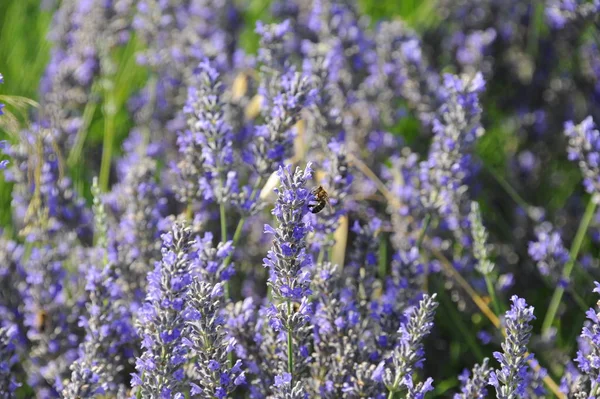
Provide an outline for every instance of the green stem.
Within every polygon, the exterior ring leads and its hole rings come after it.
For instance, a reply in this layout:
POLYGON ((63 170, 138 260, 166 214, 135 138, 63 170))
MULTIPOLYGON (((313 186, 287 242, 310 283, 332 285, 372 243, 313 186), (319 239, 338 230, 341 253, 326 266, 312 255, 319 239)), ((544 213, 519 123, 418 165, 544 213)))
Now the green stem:
POLYGON ((533 14, 529 25, 527 41, 527 51, 532 59, 536 59, 538 51, 539 39, 541 32, 544 26, 544 3, 540 2, 535 6, 533 14))
MULTIPOLYGON (((292 377, 293 380, 293 377, 294 360, 293 357, 293 343, 292 332, 290 328, 288 328, 287 335, 287 345, 288 367, 288 371, 292 377)), ((292 310, 292 306, 291 301, 288 300, 287 303, 288 314, 290 319, 291 319, 292 310)))
POLYGON ((496 295, 495 288, 491 280, 491 278, 489 274, 485 274, 484 276, 488 292, 492 301, 492 304, 495 312, 497 316, 500 316, 502 313, 499 302, 496 295))
MULTIPOLYGON (((227 226, 226 211, 226 207, 224 203, 220 203, 220 212, 221 234, 221 241, 223 244, 227 242, 227 226)), ((224 296, 227 301, 230 297, 230 292, 229 281, 226 281, 224 285, 224 296)))
POLYGON ((422 245, 424 239, 428 228, 431 223, 432 217, 430 212, 427 212, 424 218, 423 225, 422 229, 418 238, 417 245, 417 249, 420 249, 422 245))
MULTIPOLYGON (((142 397, 141 386, 140 386, 136 394, 136 399, 141 399, 142 397)), ((142 381, 142 383, 144 378, 144 374, 142 371, 142 376, 141 374, 140 378, 142 381)))
POLYGON ((101 164, 99 181, 100 185, 100 189, 105 193, 108 189, 110 174, 111 162, 113 150, 115 131, 115 119, 116 109, 112 92, 107 93, 105 102, 103 107, 105 123, 104 126, 104 131, 103 150, 101 164))
MULTIPOLYGON (((592 219, 597 205, 593 196, 591 196, 579 225, 578 229, 570 250, 570 257, 564 267, 562 275, 563 280, 568 281, 574 265, 575 265, 577 257, 587 230, 592 219)), ((553 323, 565 289, 558 284, 554 292, 543 323, 542 330, 542 335, 547 334, 553 323)))
POLYGON ((318 254, 317 261, 317 265, 322 263, 324 259, 325 251, 323 247, 324 246, 322 246, 318 254))
POLYGON ((530 216, 530 211, 531 207, 504 178, 491 167, 484 164, 486 168, 492 176, 502 187, 513 201, 523 209, 527 212, 528 216, 530 216))
MULTIPOLYGON (((241 217, 236 228, 232 241, 232 244, 234 248, 238 242, 241 236, 243 230, 244 224, 247 218, 245 217, 241 217)), ((252 198, 254 197, 262 181, 262 178, 258 178, 255 184, 252 192, 251 197, 252 198)), ((229 263, 233 255, 232 251, 224 261, 224 265, 225 264, 229 263)))
POLYGON ((222 238, 221 240, 224 244, 227 240, 227 233, 226 212, 226 208, 224 203, 223 203, 221 204, 220 205, 220 209, 221 229, 221 234, 222 238))
MULTIPOLYGON (((91 122, 93 116, 96 110, 97 102, 92 99, 86 105, 83 115, 83 122, 77 132, 74 145, 69 155, 67 160, 67 164, 72 168, 76 162, 77 163, 80 158, 89 129, 91 122)), ((94 96, 96 91, 95 86, 92 90, 92 96, 94 96)))
POLYGON ((381 280, 385 279, 385 278, 387 274, 387 241, 383 235, 382 238, 380 242, 379 251, 379 262, 378 267, 379 277, 381 280))
POLYGON ((389 389, 389 393, 388 394, 387 399, 393 399, 400 381, 400 373, 396 378, 393 384, 392 388, 389 389))

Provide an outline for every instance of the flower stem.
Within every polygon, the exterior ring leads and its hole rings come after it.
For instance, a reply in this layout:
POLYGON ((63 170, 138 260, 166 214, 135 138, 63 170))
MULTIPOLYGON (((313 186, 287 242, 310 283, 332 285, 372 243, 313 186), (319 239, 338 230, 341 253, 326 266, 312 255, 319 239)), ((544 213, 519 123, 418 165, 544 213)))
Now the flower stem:
POLYGON ((96 110, 97 105, 97 101, 93 98, 97 90, 97 85, 94 85, 92 89, 92 99, 86 103, 82 119, 82 123, 76 134, 75 143, 70 152, 67 160, 67 164, 72 167, 79 161, 89 129, 90 124, 96 110))
POLYGON ((418 238, 417 245, 417 249, 420 249, 422 245, 425 236, 432 219, 431 213, 427 212, 424 218, 423 225, 422 229, 418 238))
MULTIPOLYGON (((227 226, 226 211, 226 207, 224 203, 220 203, 220 213, 221 235, 221 241, 223 244, 227 242, 227 226)), ((230 292, 229 281, 224 282, 224 296, 226 300, 230 299, 230 292)))
POLYGON ((389 392, 387 398, 388 399, 394 399, 395 393, 397 392, 397 388, 400 382, 401 376, 402 376, 401 373, 398 373, 391 388, 389 388, 389 392))
POLYGON ((491 280, 491 278, 489 274, 485 274, 484 276, 488 292, 492 301, 492 304, 496 315, 500 316, 502 313, 499 302, 496 295, 495 288, 491 280))
POLYGON ((104 131, 103 150, 101 164, 99 181, 100 185, 100 189, 105 193, 108 189, 110 174, 111 162, 113 150, 115 130, 115 119, 116 109, 112 91, 111 89, 106 95, 106 97, 103 108, 104 118, 105 122, 104 127, 104 131))
MULTIPOLYGON (((287 337, 287 345, 288 367, 288 371, 292 377, 293 380, 293 377, 294 360, 293 357, 293 343, 292 332, 290 328, 288 326, 287 337)), ((288 316, 291 320, 292 309, 292 305, 290 300, 287 301, 288 316)))
MULTIPOLYGON (((565 265, 563 270, 562 277, 567 282, 569 278, 575 263, 584 238, 597 206, 594 196, 592 195, 590 198, 580 223, 570 250, 570 255, 569 259, 565 265)), ((565 289, 561 285, 557 285, 554 292, 543 323, 542 330, 542 335, 547 334, 553 323, 565 289)))
POLYGON ((226 208, 224 203, 220 203, 220 212, 221 232, 221 240, 224 244, 227 240, 227 231, 226 208))
MULTIPOLYGON (((239 221, 233 236, 232 243, 234 249, 240 238, 242 233, 245 221, 246 221, 247 217, 241 217, 239 221)), ((255 195, 262 181, 263 180, 259 177, 256 182, 252 191, 251 198, 254 198, 255 195)), ((233 256, 233 252, 228 255, 228 257, 224 260, 224 264, 230 263, 229 262, 233 256)))

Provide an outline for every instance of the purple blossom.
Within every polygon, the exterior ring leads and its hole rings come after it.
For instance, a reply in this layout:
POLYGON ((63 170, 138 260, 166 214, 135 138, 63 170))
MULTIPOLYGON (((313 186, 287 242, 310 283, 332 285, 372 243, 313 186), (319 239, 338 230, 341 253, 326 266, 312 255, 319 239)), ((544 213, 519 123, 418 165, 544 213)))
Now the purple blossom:
POLYGON ((561 274, 564 266, 568 261, 570 257, 568 250, 564 246, 559 232, 553 230, 550 224, 545 223, 536 228, 536 241, 529 243, 528 252, 532 259, 536 261, 540 273, 545 276, 551 276, 553 280, 558 282, 563 283, 561 274))
MULTIPOLYGON (((600 312, 595 309, 591 308, 587 311, 586 315, 589 322, 584 325, 580 337, 581 340, 575 361, 581 373, 588 376, 591 383, 589 392, 590 396, 597 395, 598 389, 598 381, 600 374, 600 312)), ((594 281, 595 287, 593 292, 600 293, 600 283, 594 281)))
POLYGON ((436 294, 431 296, 425 295, 417 307, 412 308, 406 311, 407 321, 400 326, 399 332, 399 341, 393 352, 391 365, 385 367, 382 376, 382 380, 388 390, 393 393, 400 391, 403 386, 411 393, 412 397, 422 397, 423 394, 431 389, 432 380, 428 379, 425 383, 420 383, 416 386, 413 385, 413 377, 416 368, 421 368, 425 359, 424 358, 423 340, 430 332, 433 327, 433 318, 438 304, 435 300, 436 294))
POLYGON ((191 192, 180 192, 182 201, 190 201, 199 196, 208 199, 213 199, 220 204, 226 202, 232 194, 237 193, 237 181, 235 173, 231 168, 234 161, 232 143, 233 135, 230 127, 225 117, 225 106, 222 99, 223 88, 218 71, 214 67, 209 61, 205 60, 198 65, 196 79, 198 84, 189 87, 187 101, 183 109, 187 119, 187 130, 179 133, 178 138, 179 151, 184 155, 177 168, 181 175, 182 185, 191 188, 191 192))
POLYGON ((223 310, 223 291, 221 283, 215 284, 197 279, 191 285, 187 300, 187 308, 184 313, 186 325, 189 330, 188 338, 186 340, 191 355, 194 359, 195 376, 192 380, 192 388, 202 398, 226 397, 239 385, 245 385, 245 375, 242 369, 242 364, 239 359, 233 366, 228 358, 228 354, 236 343, 227 336, 224 329, 225 319, 222 314, 223 310))
POLYGON ((572 161, 577 161, 584 178, 584 186, 587 192, 596 196, 600 191, 600 134, 591 116, 587 116, 580 124, 576 125, 571 121, 566 122, 564 127, 565 133, 569 141, 568 150, 568 158, 572 161))
POLYGON ((448 74, 444 75, 442 96, 443 102, 432 125, 434 136, 427 159, 420 163, 420 170, 421 192, 423 205, 428 209, 437 211, 451 231, 459 232, 461 225, 461 220, 466 218, 465 202, 466 198, 467 180, 474 172, 469 152, 473 147, 476 140, 483 132, 480 122, 481 110, 479 103, 479 96, 483 91, 486 84, 480 72, 470 76, 457 76, 448 74))
POLYGON ((501 365, 500 369, 495 369, 490 373, 489 384, 495 387, 498 398, 505 399, 512 398, 516 396, 523 396, 527 387, 525 378, 528 369, 527 362, 530 356, 526 355, 527 348, 531 335, 532 328, 530 324, 536 317, 533 315, 534 307, 528 307, 524 299, 520 298, 515 295, 511 298, 512 304, 511 309, 505 313, 506 331, 506 336, 505 340, 502 344, 503 353, 499 352, 494 352, 494 357, 501 365))
POLYGON ((312 176, 311 164, 309 162, 303 172, 299 167, 293 174, 290 166, 279 168, 278 175, 282 185, 274 191, 278 194, 278 199, 272 212, 278 223, 277 227, 266 226, 264 231, 273 234, 273 245, 264 261, 264 266, 269 268, 272 277, 269 282, 269 286, 273 289, 273 297, 277 299, 299 301, 310 294, 309 285, 310 281, 301 277, 302 273, 310 267, 311 260, 306 251, 306 237, 313 227, 303 220, 308 211, 307 207, 311 192, 306 186, 308 181, 312 176))
POLYGON ((142 394, 160 397, 167 390, 176 392, 184 388, 185 382, 177 376, 182 373, 188 351, 182 335, 186 325, 182 311, 187 300, 189 286, 192 279, 190 264, 190 253, 192 249, 193 241, 189 227, 176 223, 169 232, 162 235, 162 261, 156 263, 155 269, 148 274, 148 290, 145 301, 138 314, 138 332, 144 342, 142 354, 136 360, 137 373, 133 381, 142 394))
POLYGON ((490 371, 488 364, 489 359, 485 358, 481 364, 482 365, 476 364, 473 368, 472 373, 465 369, 459 377, 461 384, 461 392, 454 395, 453 399, 485 399, 487 396, 487 391, 486 387, 488 384, 490 371))
POLYGON ((12 370, 18 361, 18 357, 16 353, 16 345, 15 343, 17 332, 16 326, 0 327, 0 395, 5 398, 12 399, 17 397, 15 391, 21 384, 16 381, 14 371, 12 370))

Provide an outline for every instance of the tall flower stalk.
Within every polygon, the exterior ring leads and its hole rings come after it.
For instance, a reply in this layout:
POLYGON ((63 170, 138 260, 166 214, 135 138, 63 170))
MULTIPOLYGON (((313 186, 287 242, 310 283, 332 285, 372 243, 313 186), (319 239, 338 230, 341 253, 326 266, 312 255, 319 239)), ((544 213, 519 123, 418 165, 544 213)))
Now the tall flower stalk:
POLYGON ((424 360, 423 340, 430 332, 433 327, 433 318, 438 304, 435 300, 436 294, 431 296, 425 295, 417 307, 412 308, 407 311, 407 321, 400 326, 398 343, 393 352, 391 366, 386 366, 384 362, 380 363, 373 378, 382 380, 388 390, 388 399, 393 399, 397 393, 403 390, 407 390, 407 397, 417 397, 414 395, 423 395, 432 389, 433 380, 429 378, 424 382, 413 386, 413 378, 416 368, 421 368, 424 360))
POLYGON ((505 316, 506 322, 506 337, 502 345, 503 352, 494 352, 494 358, 500 363, 501 367, 491 372, 490 375, 489 384, 494 386, 496 390, 497 399, 513 399, 523 396, 527 387, 525 378, 528 369, 527 362, 531 357, 527 354, 527 348, 531 335, 532 327, 530 323, 535 319, 533 307, 529 307, 524 299, 520 298, 515 295, 511 298, 512 304, 511 309, 507 311, 505 316))
POLYGON ((309 162, 304 170, 297 168, 293 174, 291 166, 280 167, 278 173, 281 184, 276 191, 278 197, 274 208, 272 212, 278 222, 276 228, 265 224, 265 232, 273 235, 273 244, 264 261, 264 266, 270 269, 270 277, 268 282, 274 302, 269 309, 270 326, 277 331, 284 330, 287 334, 287 372, 293 381, 297 374, 294 365, 295 355, 300 349, 310 316, 310 306, 307 299, 310 294, 310 271, 311 259, 306 252, 306 237, 312 226, 303 220, 308 211, 308 204, 311 192, 306 186, 312 172, 309 162), (299 304, 299 310, 294 310, 294 303, 299 304))
POLYGON ((192 396, 209 399, 227 397, 236 387, 245 383, 245 377, 240 359, 233 366, 227 358, 235 343, 234 339, 228 338, 224 327, 225 319, 222 314, 223 308, 223 285, 219 283, 213 284, 195 279, 190 288, 188 302, 184 317, 190 334, 184 339, 190 349, 195 360, 190 392, 192 396))
POLYGON ((186 326, 183 315, 189 286, 192 281, 192 275, 190 271, 190 252, 193 242, 190 228, 176 223, 169 232, 162 235, 162 259, 148 276, 148 291, 145 302, 140 310, 138 317, 138 332, 142 339, 143 354, 135 361, 138 373, 133 376, 132 385, 138 387, 140 397, 167 397, 183 390, 185 377, 184 367, 188 350, 184 343, 184 330, 186 326))

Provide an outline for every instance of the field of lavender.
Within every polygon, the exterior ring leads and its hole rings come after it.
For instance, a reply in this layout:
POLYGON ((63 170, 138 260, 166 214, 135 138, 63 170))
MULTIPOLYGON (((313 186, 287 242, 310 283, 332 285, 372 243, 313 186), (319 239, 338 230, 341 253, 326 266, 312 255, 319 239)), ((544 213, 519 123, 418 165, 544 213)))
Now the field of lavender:
POLYGON ((0 11, 0 398, 146 398, 159 399, 286 398, 455 398, 600 398, 600 282, 600 129, 600 0, 1 0, 0 11))

